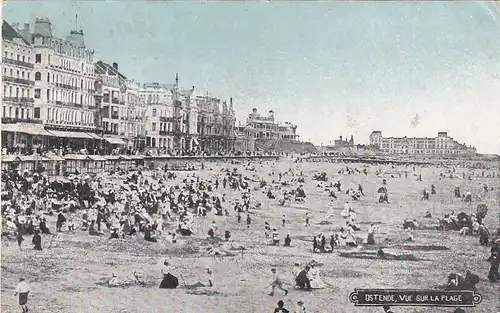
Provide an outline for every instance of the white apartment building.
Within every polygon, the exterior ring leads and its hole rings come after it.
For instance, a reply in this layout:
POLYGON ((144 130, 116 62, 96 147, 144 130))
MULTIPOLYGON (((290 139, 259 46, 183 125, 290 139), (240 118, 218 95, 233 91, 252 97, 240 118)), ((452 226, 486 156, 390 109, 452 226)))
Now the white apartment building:
POLYGON ((140 97, 145 104, 146 118, 145 129, 146 143, 146 147, 159 149, 162 150, 174 150, 174 110, 173 103, 174 99, 170 86, 154 82, 144 84, 140 92, 140 97))
POLYGON ((51 23, 49 19, 43 18, 36 18, 32 31, 27 23, 24 29, 18 31, 24 39, 31 43, 34 48, 34 79, 35 83, 34 94, 34 118, 42 121, 46 129, 55 130, 58 137, 91 138, 77 132, 96 132, 96 109, 94 95, 94 83, 95 79, 93 58, 95 51, 85 48, 83 31, 71 30, 69 36, 64 39, 53 36, 51 23))
POLYGON ((145 138, 146 130, 145 126, 146 120, 146 107, 144 102, 140 95, 142 88, 140 84, 132 80, 126 80, 126 87, 126 117, 124 123, 123 128, 127 137, 134 139, 134 147, 145 147, 145 138))
POLYGON ((31 121, 33 117, 33 110, 34 102, 33 98, 34 90, 34 78, 33 74, 34 64, 34 50, 30 43, 22 38, 6 21, 3 21, 2 30, 2 51, 3 55, 2 62, 3 91, 2 98, 2 123, 24 121, 31 121))
POLYGON ((126 110, 125 109, 125 76, 118 72, 118 65, 115 63, 111 66, 99 60, 95 65, 96 80, 99 82, 102 94, 101 106, 102 124, 102 131, 104 135, 112 135, 124 137, 125 136, 123 122, 120 128, 120 118, 124 118, 126 110))

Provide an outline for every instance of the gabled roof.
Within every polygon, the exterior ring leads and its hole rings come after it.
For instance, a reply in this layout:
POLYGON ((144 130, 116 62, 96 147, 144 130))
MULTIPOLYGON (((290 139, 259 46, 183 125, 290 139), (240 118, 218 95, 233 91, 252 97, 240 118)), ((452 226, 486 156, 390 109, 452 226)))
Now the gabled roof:
POLYGON ((17 38, 23 41, 25 44, 30 46, 30 43, 27 41, 22 37, 20 35, 13 27, 4 20, 2 26, 2 40, 14 41, 15 38, 17 38))
POLYGON ((96 74, 98 74, 105 75, 103 74, 117 75, 121 78, 125 80, 127 79, 125 76, 118 71, 112 66, 108 64, 101 61, 99 61, 95 63, 95 70, 96 74))

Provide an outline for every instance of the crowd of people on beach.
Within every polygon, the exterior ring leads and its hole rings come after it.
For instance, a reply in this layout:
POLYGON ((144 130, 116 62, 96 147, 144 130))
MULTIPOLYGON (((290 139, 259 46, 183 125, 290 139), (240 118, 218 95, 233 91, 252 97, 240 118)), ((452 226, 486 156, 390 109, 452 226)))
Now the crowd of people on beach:
MULTIPOLYGON (((21 172, 14 170, 2 172, 2 215, 4 239, 17 241, 19 249, 23 249, 24 236, 32 236, 33 248, 40 251, 58 244, 58 233, 88 232, 88 236, 106 236, 112 240, 141 236, 144 241, 159 245, 166 238, 174 245, 183 236, 199 236, 212 239, 222 237, 224 241, 231 241, 232 235, 229 229, 219 229, 215 219, 234 216, 233 223, 245 223, 247 228, 254 227, 257 218, 265 225, 262 245, 278 245, 291 246, 294 234, 287 233, 282 242, 278 230, 286 229, 288 221, 284 213, 276 220, 265 220, 256 213, 263 204, 255 199, 259 191, 278 208, 307 202, 308 196, 304 188, 307 179, 298 164, 283 172, 272 172, 259 176, 257 169, 265 161, 247 161, 241 164, 234 161, 215 172, 205 163, 185 167, 183 172, 173 172, 168 166, 158 167, 150 166, 128 171, 118 169, 106 174, 96 175, 83 174, 54 178, 38 173, 21 172), (214 218, 207 230, 200 227, 200 219, 214 218), (51 227, 48 220, 55 220, 55 228, 51 227), (46 238, 50 238, 49 242, 42 242, 46 238)), ((346 175, 360 175, 366 177, 370 174, 368 166, 357 167, 347 166, 340 169, 334 181, 324 172, 318 173, 312 178, 323 202, 327 203, 326 214, 319 217, 319 212, 305 213, 303 226, 305 230, 309 229, 314 214, 317 223, 328 225, 336 221, 342 221, 342 226, 327 233, 311 234, 312 242, 311 253, 332 253, 336 250, 347 250, 377 244, 376 235, 379 226, 369 220, 367 228, 360 227, 357 206, 360 201, 389 204, 389 181, 407 179, 410 172, 418 182, 424 181, 421 173, 407 165, 402 167, 392 166, 390 175, 377 168, 374 174, 382 183, 378 190, 379 198, 368 199, 360 182, 348 187, 341 179, 346 175), (340 214, 336 213, 340 199, 347 197, 340 214)), ((489 281, 498 282, 499 244, 498 233, 491 241, 489 232, 481 221, 486 217, 487 208, 474 213, 452 212, 444 217, 440 225, 461 225, 459 229, 450 226, 464 235, 478 235, 482 246, 491 246, 489 281), (462 223, 462 213, 467 215, 467 223, 462 223)), ((297 288, 306 290, 327 288, 314 261, 304 264, 296 263, 291 272, 297 288)), ((162 258, 160 288, 178 288, 179 282, 169 261, 162 258)), ((468 190, 464 195, 456 187, 453 194, 462 200, 464 210, 470 202, 478 203, 492 190, 485 185, 481 196, 473 198, 468 190)), ((404 227, 407 231, 404 241, 414 241, 414 232, 419 229, 419 222, 404 220, 404 227)), ((275 294, 275 289, 281 289, 286 296, 288 292, 279 276, 275 267, 271 271, 273 276, 271 296, 275 294)), ((472 179, 472 175, 454 175, 455 168, 439 175, 439 179, 472 179)), ((207 280, 197 286, 210 288, 215 286, 212 268, 206 267, 207 280)), ((430 185, 430 194, 425 188, 421 201, 429 201, 437 193, 435 185, 430 185)), ((214 246, 206 250, 212 256, 232 254, 214 246)), ((107 283, 111 286, 120 286, 120 281, 114 273, 107 283)), ((481 177, 494 177, 498 174, 493 171, 483 172, 481 177)), ((377 255, 383 259, 384 252, 380 249, 377 255)), ((25 300, 19 300, 24 312, 25 300)), ((140 278, 134 273, 135 280, 140 282, 140 278)), ((430 213, 423 218, 431 218, 430 213)), ((371 219, 365 215, 364 221, 371 219)))

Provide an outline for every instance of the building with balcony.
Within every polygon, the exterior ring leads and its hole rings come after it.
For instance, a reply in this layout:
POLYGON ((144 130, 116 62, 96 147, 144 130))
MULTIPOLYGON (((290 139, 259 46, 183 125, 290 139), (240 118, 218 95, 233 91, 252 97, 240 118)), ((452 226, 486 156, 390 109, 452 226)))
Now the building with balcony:
MULTIPOLYGON (((34 51, 34 66, 32 79, 34 80, 33 99, 34 97, 33 119, 43 123, 45 130, 54 130, 50 133, 55 134, 56 139, 52 141, 51 145, 73 145, 81 139, 89 139, 92 145, 97 138, 95 93, 94 86, 95 79, 94 70, 94 51, 87 48, 84 42, 84 34, 82 30, 71 30, 67 38, 59 38, 53 35, 51 21, 46 18, 36 18, 31 29, 29 24, 25 24, 23 29, 15 29, 26 42, 30 43, 34 51)), ((81 144, 86 146, 87 140, 81 144)))
POLYGON ((476 148, 456 141, 445 132, 438 132, 438 136, 433 138, 397 137, 383 137, 381 131, 373 131, 369 137, 371 149, 386 154, 414 155, 442 157, 470 155, 476 155, 476 148))
POLYGON ((226 101, 221 102, 220 98, 211 97, 207 96, 197 96, 198 114, 198 132, 199 142, 201 150, 209 153, 229 151, 233 151, 236 138, 235 129, 236 120, 231 97, 229 107, 226 101))
MULTIPOLYGON (((30 123, 34 122, 33 118, 34 112, 34 75, 33 71, 34 67, 34 50, 30 42, 26 40, 9 24, 3 20, 2 29, 2 74, 3 82, 2 105, 2 124, 30 123)), ((4 146, 11 147, 19 144, 24 145, 26 144, 31 145, 32 137, 26 134, 17 136, 12 132, 7 131, 2 133, 2 139, 4 146)))
POLYGON ((176 88, 155 82, 143 84, 139 92, 139 96, 145 107, 145 146, 150 149, 164 151, 174 151, 174 143, 175 127, 176 123, 174 117, 174 96, 171 88, 176 88))
POLYGON ((96 81, 99 107, 102 129, 101 133, 105 141, 112 145, 122 146, 125 148, 135 150, 142 150, 145 145, 145 129, 146 117, 145 106, 140 96, 141 85, 133 80, 129 79, 120 72, 116 62, 111 65, 99 60, 95 65, 96 81))
POLYGON ((254 108, 252 112, 247 119, 246 124, 252 126, 256 131, 254 134, 255 138, 262 140, 278 140, 280 139, 294 141, 298 141, 300 136, 296 134, 297 126, 289 122, 285 122, 283 125, 275 121, 274 112, 269 110, 269 116, 264 116, 258 113, 257 109, 254 108))

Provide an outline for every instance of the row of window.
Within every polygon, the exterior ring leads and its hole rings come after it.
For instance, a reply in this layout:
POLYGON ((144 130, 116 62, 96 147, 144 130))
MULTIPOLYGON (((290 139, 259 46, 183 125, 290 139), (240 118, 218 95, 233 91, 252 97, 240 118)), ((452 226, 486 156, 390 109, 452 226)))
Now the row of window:
POLYGON ((410 150, 404 151, 400 149, 388 149, 386 148, 381 150, 384 152, 389 153, 400 153, 419 154, 459 154, 464 153, 464 151, 456 150, 410 150))
POLYGON ((146 137, 146 146, 156 148, 156 147, 161 148, 169 149, 173 149, 173 140, 170 138, 158 138, 158 140, 154 137, 146 137), (157 144, 158 141, 158 146, 157 144))
POLYGON ((91 112, 83 112, 74 110, 55 108, 47 108, 47 120, 50 122, 61 123, 65 124, 70 123, 80 123, 85 126, 90 126, 94 125, 94 114, 91 112))
POLYGON ((13 68, 10 68, 4 64, 3 71, 3 76, 7 76, 13 78, 23 79, 30 80, 30 72, 13 68))
MULTIPOLYGON (((65 103, 79 104, 83 105, 87 105, 94 106, 94 96, 87 94, 82 94, 75 92, 71 92, 63 90, 57 89, 47 89, 46 94, 45 101, 49 102, 50 101, 59 101, 65 103)), ((34 88, 34 99, 41 99, 41 88, 34 88)))
MULTIPOLYGON (((94 85, 93 81, 86 79, 79 79, 75 77, 71 77, 70 75, 61 75, 53 73, 47 72, 46 80, 49 84, 50 82, 62 84, 76 88, 81 88, 79 89, 90 91, 88 90, 93 90, 93 85, 94 85)), ((35 81, 42 81, 42 76, 41 72, 35 72, 35 81)))
POLYGON ((92 53, 82 48, 76 47, 70 44, 69 45, 67 41, 58 41, 55 40, 51 41, 51 47, 56 53, 63 54, 76 58, 84 59, 89 62, 92 62, 92 53))
POLYGON ((30 98, 31 94, 30 92, 31 88, 15 87, 15 89, 10 85, 4 84, 3 95, 5 97, 27 98, 30 98))
MULTIPOLYGON (((161 131, 171 132, 173 130, 173 126, 172 123, 168 122, 166 123, 159 123, 159 127, 160 126, 158 130, 161 131)), ((156 132, 157 130, 157 124, 156 122, 152 122, 151 125, 151 131, 156 132)))
POLYGON ((142 125, 134 124, 130 124, 121 122, 120 124, 116 123, 111 123, 107 121, 103 121, 103 130, 107 132, 112 132, 119 133, 124 132, 128 134, 133 133, 134 135, 138 135, 144 132, 144 126, 142 125))
MULTIPOLYGON (((2 106, 2 117, 10 118, 29 119, 33 118, 31 115, 32 111, 28 108, 24 108, 8 106, 2 106)), ((38 117, 34 117, 39 119, 39 109, 38 111, 38 117)))
POLYGON ((14 57, 14 53, 11 52, 10 54, 6 51, 4 51, 4 56, 5 58, 15 60, 24 62, 29 63, 31 62, 31 58, 32 57, 23 55, 17 54, 15 59, 14 57))
MULTIPOLYGON (((73 60, 69 60, 65 58, 59 57, 56 55, 53 59, 51 54, 47 54, 47 64, 59 67, 68 71, 77 72, 83 74, 89 74, 94 75, 94 67, 92 63, 81 62, 81 59, 77 61, 73 60)), ((35 64, 43 64, 43 55, 38 52, 35 56, 35 64)))

